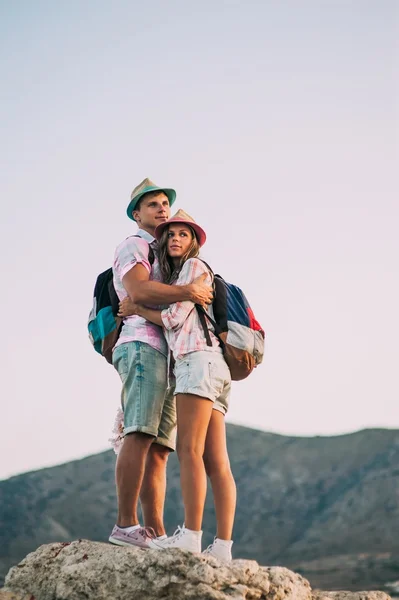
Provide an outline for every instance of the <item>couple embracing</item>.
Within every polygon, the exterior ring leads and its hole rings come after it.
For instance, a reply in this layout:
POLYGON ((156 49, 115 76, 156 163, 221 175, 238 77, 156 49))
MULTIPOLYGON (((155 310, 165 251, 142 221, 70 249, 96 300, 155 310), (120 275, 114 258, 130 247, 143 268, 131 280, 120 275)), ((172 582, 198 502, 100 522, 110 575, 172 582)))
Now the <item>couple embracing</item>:
POLYGON ((113 283, 119 299, 123 325, 112 355, 112 361, 122 380, 123 429, 124 439, 116 464, 116 482, 118 502, 117 521, 109 538, 110 543, 158 549, 179 548, 201 553, 202 524, 208 475, 212 486, 216 515, 217 529, 214 541, 204 552, 226 561, 231 560, 232 533, 236 502, 236 488, 227 453, 225 422, 231 387, 231 375, 224 358, 219 340, 210 323, 206 336, 196 305, 201 305, 212 318, 213 274, 198 257, 206 238, 205 230, 181 209, 171 218, 171 207, 177 195, 173 189, 159 187, 146 178, 132 193, 127 214, 139 227, 138 232, 121 243, 116 250, 113 268, 113 283), (163 522, 163 515, 166 487, 166 469, 169 452, 176 450, 179 458, 182 496, 184 505, 184 526, 178 527, 173 536, 167 537, 163 522), (139 523, 137 510, 140 499, 144 523, 139 523), (162 310, 147 307, 163 306, 162 310))

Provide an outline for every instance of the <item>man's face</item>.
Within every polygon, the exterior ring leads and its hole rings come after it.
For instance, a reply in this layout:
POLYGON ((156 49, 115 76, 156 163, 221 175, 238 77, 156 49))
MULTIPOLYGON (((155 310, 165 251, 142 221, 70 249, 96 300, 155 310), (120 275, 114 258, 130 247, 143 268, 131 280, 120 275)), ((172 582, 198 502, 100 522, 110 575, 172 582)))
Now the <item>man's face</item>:
POLYGON ((170 217, 170 207, 168 198, 165 193, 156 191, 154 192, 150 192, 144 195, 139 204, 138 210, 133 211, 133 215, 140 228, 152 233, 159 224, 167 221, 170 217))

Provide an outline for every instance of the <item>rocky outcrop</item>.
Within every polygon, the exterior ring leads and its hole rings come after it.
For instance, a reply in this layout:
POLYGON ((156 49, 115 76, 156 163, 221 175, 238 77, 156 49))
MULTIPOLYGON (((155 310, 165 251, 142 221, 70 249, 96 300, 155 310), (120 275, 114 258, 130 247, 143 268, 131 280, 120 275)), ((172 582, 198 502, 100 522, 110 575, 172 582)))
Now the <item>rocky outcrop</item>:
POLYGON ((312 592, 309 582, 301 576, 283 567, 261 567, 255 561, 235 560, 229 564, 224 564, 213 558, 178 550, 160 551, 112 546, 104 543, 79 540, 71 543, 65 542, 41 546, 8 572, 5 589, 0 594, 0 600, 100 600, 310 600, 386 600, 390 597, 380 592, 354 594, 343 592, 312 592))
MULTIPOLYGON (((282 436, 227 423, 227 434, 230 459, 238 490, 238 501, 234 529, 234 556, 254 560, 263 565, 282 564, 306 577, 314 588, 329 590, 383 589, 384 583, 398 579, 399 551, 398 523, 399 519, 399 430, 367 430, 344 436, 301 438, 282 436)), ((115 454, 110 451, 54 467, 20 475, 0 482, 0 588, 9 569, 42 544, 85 538, 98 541, 106 541, 114 523, 117 502, 115 494, 115 454)), ((168 486, 165 509, 165 528, 171 534, 184 519, 178 460, 175 452, 168 460, 168 486)), ((212 542, 215 531, 215 511, 210 488, 204 514, 203 547, 212 542)))
POLYGON ((3 590, 0 590, 0 600, 32 600, 32 596, 31 594, 25 595, 16 594, 12 592, 8 592, 3 590))
POLYGON ((390 597, 385 593, 381 591, 356 592, 346 591, 335 591, 331 592, 319 591, 315 591, 313 594, 313 599, 316 600, 388 600, 390 597))

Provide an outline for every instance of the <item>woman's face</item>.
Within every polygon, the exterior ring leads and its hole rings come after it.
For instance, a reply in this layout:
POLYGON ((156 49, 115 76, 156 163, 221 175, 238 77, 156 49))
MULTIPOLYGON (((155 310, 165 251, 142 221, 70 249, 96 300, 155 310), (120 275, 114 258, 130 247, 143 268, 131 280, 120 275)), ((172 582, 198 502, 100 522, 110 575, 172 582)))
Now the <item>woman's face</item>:
POLYGON ((189 227, 185 225, 179 225, 178 223, 174 223, 169 226, 168 230, 167 243, 167 251, 169 256, 173 258, 181 258, 187 251, 192 243, 193 237, 192 233, 189 227))

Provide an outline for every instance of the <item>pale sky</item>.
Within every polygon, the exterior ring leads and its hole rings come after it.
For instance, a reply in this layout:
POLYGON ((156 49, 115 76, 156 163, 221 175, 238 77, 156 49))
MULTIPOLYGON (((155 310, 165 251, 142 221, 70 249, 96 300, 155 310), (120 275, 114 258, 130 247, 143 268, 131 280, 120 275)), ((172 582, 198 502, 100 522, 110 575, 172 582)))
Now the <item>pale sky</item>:
POLYGON ((24 1, 0 0, 1 152, 1 274, 2 282, 0 456, 0 478, 105 450, 119 400, 120 384, 117 372, 90 347, 86 327, 96 275, 111 265, 116 245, 136 229, 125 213, 132 188, 145 177, 177 190, 176 208, 186 209, 206 230, 209 238, 202 254, 218 273, 242 287, 268 336, 265 361, 247 381, 235 383, 227 421, 289 435, 331 435, 371 427, 399 427, 399 273, 398 130, 398 65, 399 3, 395 0, 252 0, 154 1, 92 0, 24 1))

